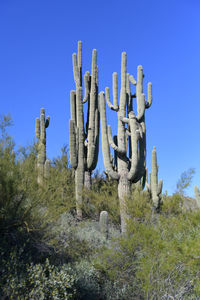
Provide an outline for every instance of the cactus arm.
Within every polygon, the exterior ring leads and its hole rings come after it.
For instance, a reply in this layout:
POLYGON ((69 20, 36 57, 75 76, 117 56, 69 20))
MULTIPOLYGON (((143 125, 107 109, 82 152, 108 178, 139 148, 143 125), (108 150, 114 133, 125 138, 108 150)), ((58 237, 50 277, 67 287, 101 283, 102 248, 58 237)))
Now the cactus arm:
POLYGON ((50 166, 51 168, 50 160, 47 159, 45 162, 44 167, 44 178, 47 179, 49 178, 50 172, 50 166))
POLYGON ((119 177, 118 173, 113 170, 113 167, 110 161, 110 149, 108 139, 107 129, 106 118, 105 98, 105 96, 103 92, 101 92, 100 95, 100 118, 101 122, 102 140, 102 146, 103 158, 106 171, 109 176, 114 179, 118 179, 119 177))
POLYGON ((70 95, 70 106, 71 116, 71 120, 74 121, 75 125, 77 120, 76 117, 76 92, 73 90, 71 90, 70 95))
POLYGON ((100 123, 99 110, 100 109, 96 108, 95 115, 95 151, 94 158, 91 168, 91 170, 94 170, 96 167, 98 160, 99 144, 99 133, 100 123))
POLYGON ((120 121, 121 119, 122 123, 130 125, 129 124, 129 118, 123 117, 120 116, 120 121))
POLYGON ((111 110, 118 111, 118 105, 116 106, 111 103, 110 96, 109 88, 107 86, 105 89, 106 99, 106 101, 108 106, 111 110))
POLYGON ((77 57, 76 53, 73 53, 72 58, 73 66, 73 70, 74 78, 76 86, 80 86, 80 79, 78 67, 77 61, 77 57))
POLYGON ((78 41, 78 67, 80 79, 80 84, 82 87, 82 42, 80 41, 78 41))
POLYGON ((146 110, 147 109, 151 106, 152 102, 152 84, 150 81, 148 84, 148 100, 145 105, 146 110))
POLYGON ((131 74, 129 77, 129 81, 134 85, 138 84, 137 83, 133 76, 131 74))
POLYGON ((115 109, 114 110, 118 111, 119 108, 118 103, 118 76, 116 72, 114 72, 113 75, 113 104, 115 109))
POLYGON ((39 118, 36 118, 35 123, 35 134, 38 139, 40 138, 40 122, 39 118))
POLYGON ((137 118, 139 122, 143 117, 145 112, 145 95, 142 93, 137 99, 137 111, 138 109, 137 118))
POLYGON ((163 181, 164 180, 159 180, 157 192, 157 194, 159 197, 162 193, 163 181))
MULTIPOLYGON (((137 172, 138 172, 138 166, 139 162, 138 153, 138 142, 139 136, 140 135, 136 134, 137 128, 137 122, 133 115, 131 118, 130 116, 130 123, 131 141, 131 148, 132 152, 131 161, 131 166, 130 170, 128 174, 128 180, 132 181, 135 177, 137 172)), ((129 115, 131 115, 130 113, 129 115)))
POLYGON ((108 140, 109 144, 115 151, 119 153, 124 154, 127 152, 125 151, 124 151, 117 146, 114 142, 113 138, 112 137, 111 127, 109 124, 107 127, 108 136, 108 140))
POLYGON ((75 124, 73 120, 69 120, 69 132, 70 142, 69 140, 70 144, 70 160, 71 166, 72 168, 76 168, 78 163, 77 156, 77 147, 76 142, 77 144, 77 139, 75 129, 75 124))
POLYGON ((98 100, 97 90, 96 85, 96 73, 97 57, 97 53, 96 49, 93 50, 92 61, 92 70, 91 83, 90 100, 89 117, 88 137, 88 142, 87 161, 87 168, 90 169, 92 165, 94 160, 95 150, 95 111, 98 100))
POLYGON ((45 128, 48 128, 50 121, 50 116, 47 116, 45 123, 45 128))
POLYGON ((86 103, 89 97, 89 93, 90 81, 90 75, 88 71, 87 71, 84 76, 84 81, 85 91, 84 96, 83 103, 86 103))

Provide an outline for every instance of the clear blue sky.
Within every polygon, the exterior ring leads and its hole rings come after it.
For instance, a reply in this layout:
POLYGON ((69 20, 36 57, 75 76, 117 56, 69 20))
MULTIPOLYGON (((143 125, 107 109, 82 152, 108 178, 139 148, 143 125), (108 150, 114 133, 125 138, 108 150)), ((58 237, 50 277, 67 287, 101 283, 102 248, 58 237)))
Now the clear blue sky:
MULTIPOLYGON (((193 181, 193 185, 200 185, 200 4, 199 0, 170 0, 166 1, 158 0, 106 0, 97 1, 87 0, 83 1, 53 0, 0 0, 0 114, 10 113, 14 121, 14 126, 11 131, 17 145, 26 145, 31 143, 34 137, 35 119, 39 115, 41 106, 45 108, 47 114, 51 116, 50 126, 47 130, 47 153, 50 159, 58 155, 62 146, 69 143, 68 126, 70 115, 70 107, 69 98, 70 90, 75 88, 72 70, 72 53, 77 50, 77 40, 83 40, 83 71, 91 70, 91 55, 93 47, 97 49, 98 57, 100 92, 107 86, 112 87, 112 75, 114 71, 120 73, 121 51, 127 51, 128 72, 136 76, 137 65, 142 64, 144 69, 146 85, 149 80, 153 82, 153 103, 151 108, 146 111, 147 141, 147 167, 151 169, 151 152, 154 144, 158 150, 159 178, 164 179, 164 190, 173 193, 181 173, 191 167, 197 169, 193 181)), ((108 123, 116 130, 117 119, 115 113, 108 111, 108 123)), ((103 169, 101 150, 98 168, 103 169)), ((193 196, 193 188, 189 188, 188 194, 193 196)))

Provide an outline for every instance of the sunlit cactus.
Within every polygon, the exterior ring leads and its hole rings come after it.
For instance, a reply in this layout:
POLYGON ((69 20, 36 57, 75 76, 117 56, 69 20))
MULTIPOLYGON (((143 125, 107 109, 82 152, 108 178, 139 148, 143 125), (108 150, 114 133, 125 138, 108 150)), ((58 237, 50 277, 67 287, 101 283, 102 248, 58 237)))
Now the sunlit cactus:
POLYGON ((159 209, 160 207, 161 202, 162 198, 162 190, 163 182, 161 179, 158 183, 158 171, 157 156, 156 149, 157 148, 153 147, 152 154, 152 172, 151 172, 148 177, 148 171, 147 174, 147 180, 146 185, 148 193, 149 192, 152 199, 153 203, 155 209, 159 209))
POLYGON ((101 211, 100 216, 99 222, 100 228, 100 230, 103 236, 107 239, 108 237, 108 212, 106 211, 101 211))
POLYGON ((127 197, 129 197, 131 190, 131 184, 137 182, 145 175, 146 167, 146 140, 145 117, 145 110, 151 106, 152 100, 152 84, 148 82, 148 101, 145 100, 145 96, 143 92, 143 70, 142 66, 138 66, 137 73, 137 81, 127 73, 127 57, 125 52, 123 51, 121 61, 121 82, 120 99, 118 105, 118 84, 117 73, 113 73, 113 105, 110 99, 109 87, 105 91, 107 104, 111 110, 117 112, 118 120, 118 129, 117 136, 112 138, 111 127, 107 125, 106 115, 105 96, 103 92, 100 93, 100 111, 102 140, 102 145, 104 164, 108 176, 114 179, 118 180, 118 194, 120 205, 121 227, 122 232, 126 232, 126 219, 128 218, 127 207, 127 197), (133 96, 131 93, 131 88, 130 84, 136 85, 136 92, 133 96), (137 114, 135 115, 133 108, 134 100, 136 97, 137 109, 137 114), (115 159, 112 158, 110 150, 110 146, 114 149, 115 159))
POLYGON ((36 118, 35 129, 35 133, 38 140, 37 149, 38 149, 37 164, 37 168, 38 172, 37 181, 39 185, 43 185, 44 178, 45 174, 45 170, 46 154, 46 128, 48 128, 50 120, 50 118, 48 115, 45 121, 45 109, 43 108, 41 108, 40 115, 40 119, 38 118, 36 118))
POLYGON ((87 71, 84 76, 84 85, 85 89, 83 97, 82 76, 82 42, 78 41, 78 56, 75 52, 72 57, 73 59, 73 69, 74 79, 76 86, 76 90, 72 90, 70 95, 71 111, 71 118, 69 122, 70 146, 70 162, 72 167, 75 171, 76 207, 78 218, 82 219, 82 191, 84 184, 86 188, 90 189, 91 183, 91 173, 96 167, 98 158, 99 144, 99 121, 98 98, 98 77, 97 56, 97 52, 94 48, 92 55, 92 68, 91 75, 87 71), (83 104, 88 102, 87 119, 86 125, 84 128, 84 121, 83 104))
POLYGON ((200 208, 200 192, 198 187, 196 185, 194 188, 194 192, 196 201, 198 208, 200 208))

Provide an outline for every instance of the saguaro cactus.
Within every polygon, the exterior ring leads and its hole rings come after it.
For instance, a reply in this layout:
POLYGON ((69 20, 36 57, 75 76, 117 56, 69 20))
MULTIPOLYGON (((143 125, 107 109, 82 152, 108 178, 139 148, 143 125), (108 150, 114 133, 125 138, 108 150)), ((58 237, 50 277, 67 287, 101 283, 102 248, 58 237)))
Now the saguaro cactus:
MULTIPOLYGON (((40 115, 40 119, 38 118, 36 118, 35 128, 35 132, 36 136, 38 139, 38 149, 37 166, 38 174, 37 181, 39 185, 42 185, 46 171, 45 172, 46 153, 46 128, 48 128, 50 120, 50 118, 48 115, 45 122, 45 109, 43 108, 41 108, 40 115)), ((47 166, 50 166, 48 165, 50 164, 46 163, 47 166)))
POLYGON ((108 212, 106 211, 101 211, 100 216, 99 222, 100 228, 100 230, 103 235, 107 240, 108 236, 108 212))
POLYGON ((122 232, 126 232, 126 219, 128 218, 127 209, 127 197, 129 196, 131 189, 131 184, 139 181, 144 176, 146 168, 146 140, 145 117, 145 109, 150 107, 152 102, 152 84, 148 82, 148 103, 145 99, 143 91, 143 70, 142 66, 138 66, 137 71, 137 81, 127 73, 127 57, 125 52, 123 51, 121 61, 121 83, 120 100, 118 106, 118 84, 117 73, 113 73, 113 104, 111 103, 110 98, 109 87, 105 91, 107 103, 110 109, 117 112, 118 120, 118 132, 114 139, 112 138, 111 127, 107 125, 106 118, 105 97, 103 92, 100 93, 100 111, 102 138, 102 145, 104 164, 107 174, 112 178, 118 180, 118 194, 120 205, 121 227, 122 232), (114 149, 115 155, 115 162, 113 167, 110 149, 110 145, 114 149), (136 116, 133 110, 133 99, 136 98, 137 106, 137 114, 136 116), (136 92, 133 96, 131 92, 130 83, 136 86, 136 92), (129 148, 129 155, 127 154, 129 148))
POLYGON ((149 192, 152 199, 153 203, 155 209, 159 209, 162 197, 162 190, 163 182, 161 179, 158 183, 158 171, 157 156, 156 149, 154 145, 152 152, 152 173, 149 173, 149 182, 148 179, 148 171, 147 174, 147 180, 146 185, 147 189, 149 192))
POLYGON ((82 77, 82 44, 80 40, 78 43, 78 61, 76 52, 73 55, 73 69, 74 79, 76 86, 76 90, 72 90, 70 98, 71 106, 71 119, 69 122, 70 144, 70 162, 72 167, 75 171, 75 178, 76 208, 78 217, 82 219, 82 190, 85 182, 85 187, 90 188, 91 182, 91 173, 96 167, 98 158, 99 138, 99 121, 98 98, 98 77, 97 56, 97 52, 94 48, 92 55, 92 73, 86 72, 84 76, 85 93, 83 98, 82 77), (83 104, 88 102, 86 129, 84 127, 84 121, 83 104))
POLYGON ((200 209, 200 192, 198 187, 196 185, 194 188, 195 197, 198 209, 199 207, 200 209))

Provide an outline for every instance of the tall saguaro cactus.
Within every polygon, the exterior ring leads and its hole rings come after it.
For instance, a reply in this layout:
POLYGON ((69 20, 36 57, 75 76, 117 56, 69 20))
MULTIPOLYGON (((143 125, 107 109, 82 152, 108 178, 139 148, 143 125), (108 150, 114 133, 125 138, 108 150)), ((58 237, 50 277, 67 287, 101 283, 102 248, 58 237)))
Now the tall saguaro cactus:
POLYGON ((159 209, 161 201, 162 195, 162 190, 163 182, 161 179, 158 183, 158 171, 157 156, 156 149, 154 145, 152 152, 152 171, 153 172, 149 173, 149 183, 148 180, 148 171, 147 174, 147 184, 146 182, 147 189, 149 192, 151 196, 153 203, 155 209, 159 209))
POLYGON ((48 165, 49 167, 49 164, 48 159, 46 162, 46 128, 48 128, 50 120, 50 118, 48 115, 45 121, 45 109, 43 108, 41 108, 40 115, 40 119, 38 118, 36 118, 35 128, 35 132, 36 136, 38 139, 38 149, 37 166, 38 174, 37 181, 39 185, 42 185, 46 173, 45 166, 48 165))
POLYGON ((76 90, 72 90, 70 95, 71 109, 71 119, 69 122, 70 146, 70 162, 72 167, 75 171, 75 176, 76 208, 78 217, 82 219, 82 195, 81 195, 84 184, 86 188, 90 188, 91 182, 91 173, 96 167, 98 158, 99 138, 99 121, 98 98, 98 78, 97 55, 96 49, 93 50, 92 57, 92 73, 86 72, 84 76, 84 84, 85 90, 83 98, 82 75, 82 42, 78 41, 78 56, 75 52, 72 57, 73 59, 73 69, 74 79, 76 86, 76 90), (86 129, 84 126, 84 121, 83 104, 88 102, 86 129))
POLYGON ((118 84, 117 73, 113 73, 113 104, 111 103, 110 98, 109 87, 105 91, 107 103, 110 109, 117 112, 118 120, 118 132, 114 139, 112 138, 111 127, 107 126, 106 117, 105 96, 103 92, 100 93, 100 112, 102 135, 102 146, 104 163, 107 174, 112 178, 118 180, 118 194, 120 205, 121 227, 122 232, 126 232, 126 219, 128 218, 127 209, 127 197, 129 196, 131 189, 131 184, 139 181, 144 176, 146 167, 146 140, 145 117, 145 110, 151 106, 152 100, 152 84, 148 82, 148 101, 145 100, 145 96, 143 92, 143 70, 142 66, 138 66, 137 71, 137 81, 127 73, 127 57, 125 52, 123 51, 121 61, 121 85, 119 105, 118 104, 118 84), (133 110, 133 99, 136 98, 137 108, 137 114, 136 116, 133 110), (114 149, 115 155, 115 163, 113 167, 113 158, 111 157, 110 146, 114 149), (130 84, 136 85, 136 93, 132 96, 130 84))
POLYGON ((198 187, 196 186, 194 186, 194 190, 196 202, 198 208, 200 208, 200 191, 198 187))

